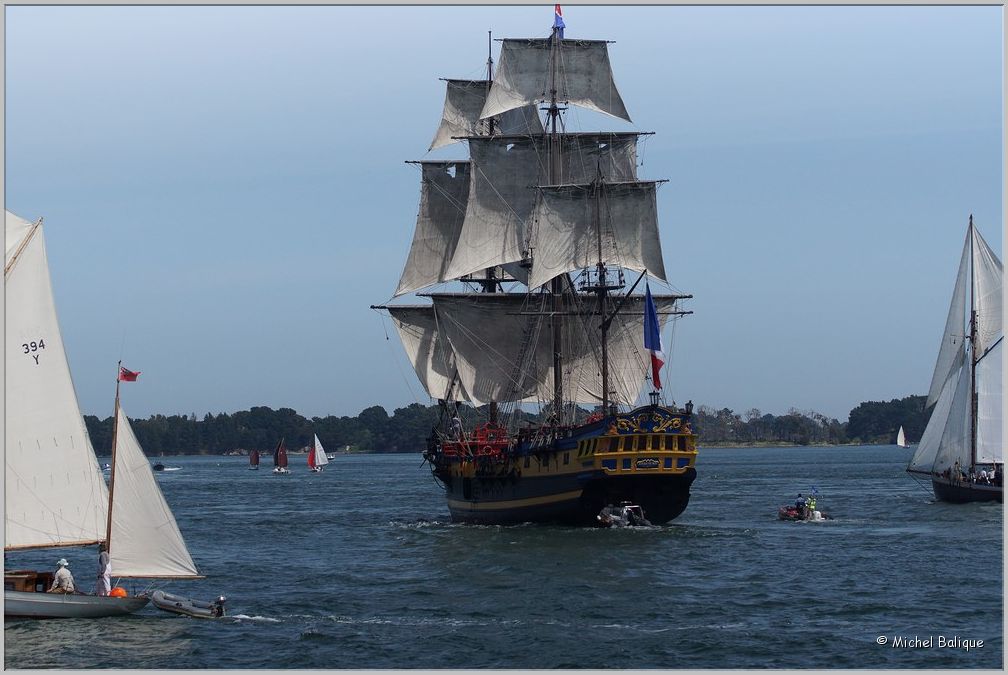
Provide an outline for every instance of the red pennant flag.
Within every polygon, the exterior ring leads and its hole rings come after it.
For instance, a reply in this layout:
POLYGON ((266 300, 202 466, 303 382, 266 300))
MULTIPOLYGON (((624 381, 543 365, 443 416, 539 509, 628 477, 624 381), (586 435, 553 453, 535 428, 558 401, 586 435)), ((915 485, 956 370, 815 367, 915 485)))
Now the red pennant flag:
POLYGON ((138 376, 140 375, 140 371, 134 372, 129 370, 124 367, 120 367, 119 380, 129 382, 136 381, 138 376))

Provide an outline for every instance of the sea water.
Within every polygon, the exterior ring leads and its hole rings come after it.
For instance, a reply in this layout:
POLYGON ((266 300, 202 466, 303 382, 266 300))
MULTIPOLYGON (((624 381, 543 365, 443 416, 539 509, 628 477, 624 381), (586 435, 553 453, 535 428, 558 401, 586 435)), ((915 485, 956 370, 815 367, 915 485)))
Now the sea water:
MULTIPOLYGON (((183 618, 149 607, 134 615, 110 620, 6 621, 4 663, 6 668, 356 668, 1001 668, 1003 663, 1002 506, 998 504, 945 505, 903 471, 913 449, 862 447, 701 449, 690 504, 684 515, 663 527, 615 530, 533 525, 500 527, 451 524, 442 492, 417 454, 339 456, 320 474, 310 474, 302 455, 291 455, 292 474, 274 476, 268 463, 252 472, 242 457, 169 457, 157 478, 204 580, 152 582, 152 587, 205 601, 224 593, 230 617, 217 621, 183 618), (835 518, 819 524, 778 521, 777 508, 816 486, 819 509, 835 518)), ((66 556, 79 583, 91 586, 97 554, 93 547, 7 555, 8 569, 35 564, 55 569, 55 559, 66 556)))

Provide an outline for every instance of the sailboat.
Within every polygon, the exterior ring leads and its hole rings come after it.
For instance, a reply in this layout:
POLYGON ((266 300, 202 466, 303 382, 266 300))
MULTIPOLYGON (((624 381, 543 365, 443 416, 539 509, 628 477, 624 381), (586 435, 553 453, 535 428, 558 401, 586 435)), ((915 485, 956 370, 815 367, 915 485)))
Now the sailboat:
POLYGON ((320 441, 316 433, 314 437, 312 446, 307 454, 308 465, 311 471, 316 473, 324 471, 324 465, 330 462, 324 450, 320 441))
POLYGON ((900 447, 909 447, 909 444, 907 443, 903 426, 901 425, 899 429, 897 434, 896 445, 900 447))
POLYGON ((285 444, 285 439, 282 438, 275 449, 273 455, 274 468, 273 471, 274 474, 289 474, 287 450, 285 444))
POLYGON ((252 450, 249 457, 249 470, 258 470, 260 461, 260 454, 258 450, 252 450))
MULTIPOLYGON (((108 543, 115 577, 198 578, 197 572, 148 463, 119 407, 117 386, 116 425, 119 431, 113 446, 109 486, 105 482, 81 415, 55 310, 41 219, 32 223, 6 211, 5 300, 6 379, 5 470, 5 552, 108 543)), ((125 615, 139 610, 149 602, 145 595, 118 597, 45 592, 54 577, 52 572, 5 569, 5 617, 59 618, 64 617, 86 618, 125 615)))
POLYGON ((971 214, 950 307, 926 405, 932 407, 930 419, 906 471, 930 478, 936 500, 949 502, 1003 501, 1003 452, 1002 421, 1003 265, 975 227, 971 214))
POLYGON ((448 80, 442 120, 430 149, 466 140, 469 159, 416 161, 421 177, 420 205, 413 241, 393 300, 410 292, 431 300, 430 304, 371 306, 389 313, 420 382, 440 406, 440 417, 423 454, 442 489, 453 521, 475 523, 558 522, 593 526, 605 505, 627 502, 642 506, 648 520, 659 525, 679 516, 688 504, 697 455, 691 403, 681 408, 665 400, 658 373, 664 360, 660 332, 670 318, 691 313, 678 306, 689 294, 632 294, 649 286, 642 279, 666 281, 657 217, 657 181, 638 179, 637 145, 644 132, 566 132, 565 112, 571 104, 630 121, 614 81, 605 40, 564 39, 562 22, 557 21, 549 38, 502 39, 498 71, 489 57, 486 80, 448 80), (462 282, 461 292, 431 291, 433 284, 462 282), (650 405, 636 402, 650 379, 650 405), (537 407, 540 414, 526 413, 522 405, 537 407))

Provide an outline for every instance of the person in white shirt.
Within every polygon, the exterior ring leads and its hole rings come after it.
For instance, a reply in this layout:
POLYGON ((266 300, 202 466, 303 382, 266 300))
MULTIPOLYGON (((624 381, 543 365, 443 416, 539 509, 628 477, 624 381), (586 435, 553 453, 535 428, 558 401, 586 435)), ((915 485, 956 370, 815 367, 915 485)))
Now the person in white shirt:
POLYGON ((111 578, 111 568, 107 545, 103 541, 99 546, 99 556, 97 574, 97 580, 95 594, 101 596, 108 596, 111 589, 110 576, 111 578))
POLYGON ((57 561, 58 568, 55 573, 53 583, 47 592, 54 593, 75 593, 75 586, 72 574, 68 568, 68 562, 64 557, 57 561))

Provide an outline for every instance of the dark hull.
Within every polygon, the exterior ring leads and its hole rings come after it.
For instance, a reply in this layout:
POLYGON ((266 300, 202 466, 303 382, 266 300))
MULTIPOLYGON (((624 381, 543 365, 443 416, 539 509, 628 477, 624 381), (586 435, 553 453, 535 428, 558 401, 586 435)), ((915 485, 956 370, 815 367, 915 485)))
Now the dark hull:
POLYGON ((464 478, 452 483, 456 489, 447 491, 448 505, 453 521, 478 524, 514 524, 526 522, 556 523, 575 525, 597 525, 597 515, 607 505, 629 501, 642 507, 647 518, 655 525, 664 524, 680 515, 687 507, 690 496, 690 487, 696 476, 696 468, 690 467, 682 474, 671 476, 641 476, 613 478, 595 474, 560 476, 553 478, 464 478))
POLYGON ((932 476, 932 484, 934 493, 937 500, 952 503, 988 502, 993 501, 1003 503, 1003 487, 965 482, 954 482, 941 477, 932 476))
MULTIPOLYGON (((512 439, 506 450, 489 456, 478 456, 481 447, 491 450, 491 442, 453 441, 437 447, 426 455, 434 474, 445 488, 449 511, 454 522, 482 524, 553 523, 595 527, 598 514, 607 505, 628 502, 642 506, 646 518, 654 525, 665 524, 680 515, 689 504, 690 488, 695 478, 696 438, 690 428, 690 413, 654 406, 604 418, 577 428, 554 431, 553 440, 544 442, 541 431, 512 439)), ((502 447, 508 443, 495 439, 502 447)))

